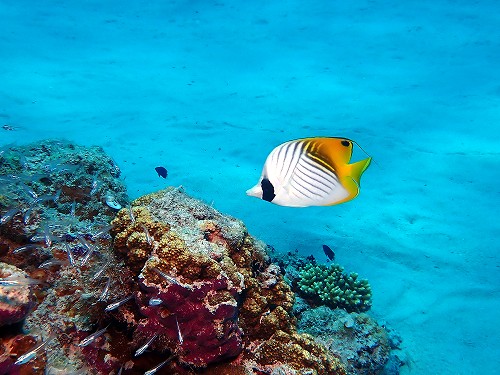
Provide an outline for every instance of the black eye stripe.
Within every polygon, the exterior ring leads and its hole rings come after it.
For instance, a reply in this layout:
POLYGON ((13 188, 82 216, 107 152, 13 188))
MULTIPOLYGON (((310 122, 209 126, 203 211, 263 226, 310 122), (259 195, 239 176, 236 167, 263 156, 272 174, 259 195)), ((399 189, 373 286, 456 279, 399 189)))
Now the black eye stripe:
POLYGON ((263 178, 261 182, 262 191, 263 191, 262 199, 270 202, 274 199, 276 195, 274 193, 274 187, 270 181, 266 178, 263 178))

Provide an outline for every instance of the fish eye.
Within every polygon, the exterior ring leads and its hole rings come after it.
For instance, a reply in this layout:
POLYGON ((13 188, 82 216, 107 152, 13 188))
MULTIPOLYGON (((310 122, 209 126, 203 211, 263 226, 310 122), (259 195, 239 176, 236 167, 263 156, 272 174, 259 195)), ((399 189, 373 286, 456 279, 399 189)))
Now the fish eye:
POLYGON ((342 140, 341 143, 343 146, 348 147, 349 147, 351 143, 349 142, 351 141, 346 140, 342 140))
POLYGON ((262 199, 270 202, 274 199, 276 195, 274 193, 274 187, 271 182, 267 178, 263 178, 261 182, 262 191, 263 191, 262 199))

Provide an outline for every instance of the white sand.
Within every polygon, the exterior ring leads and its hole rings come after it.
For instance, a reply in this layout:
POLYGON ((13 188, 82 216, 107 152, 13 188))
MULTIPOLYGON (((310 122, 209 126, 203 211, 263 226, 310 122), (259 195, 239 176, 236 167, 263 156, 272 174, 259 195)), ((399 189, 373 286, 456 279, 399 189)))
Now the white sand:
POLYGON ((332 246, 340 263, 370 280, 374 291, 373 313, 400 332, 412 363, 404 374, 494 374, 499 372, 500 302, 499 251, 500 163, 500 14, 496 1, 424 1, 402 2, 398 1, 330 2, 250 2, 80 1, 70 6, 61 1, 30 2, 9 0, 0 2, 0 123, 16 127, 15 131, 0 130, 0 144, 20 143, 47 138, 64 138, 83 144, 99 144, 121 165, 132 198, 170 185, 183 185, 188 193, 212 203, 222 211, 243 219, 251 233, 283 251, 298 249, 323 261, 322 243, 332 246), (267 153, 282 141, 313 135, 346 136, 356 140, 376 161, 363 176, 361 194, 356 200, 340 206, 302 209, 283 208, 243 195, 257 180, 267 153), (158 178, 153 167, 163 164, 169 171, 168 181, 158 178))

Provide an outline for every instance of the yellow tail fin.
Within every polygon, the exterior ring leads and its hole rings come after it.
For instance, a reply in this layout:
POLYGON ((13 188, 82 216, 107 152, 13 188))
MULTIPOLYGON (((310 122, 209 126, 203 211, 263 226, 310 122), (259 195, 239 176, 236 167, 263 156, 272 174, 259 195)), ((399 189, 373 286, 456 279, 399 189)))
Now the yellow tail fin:
POLYGON ((359 187, 360 183, 360 179, 363 172, 367 169, 371 162, 372 158, 370 157, 368 158, 349 165, 350 169, 350 173, 349 174, 352 179, 356 182, 359 187))

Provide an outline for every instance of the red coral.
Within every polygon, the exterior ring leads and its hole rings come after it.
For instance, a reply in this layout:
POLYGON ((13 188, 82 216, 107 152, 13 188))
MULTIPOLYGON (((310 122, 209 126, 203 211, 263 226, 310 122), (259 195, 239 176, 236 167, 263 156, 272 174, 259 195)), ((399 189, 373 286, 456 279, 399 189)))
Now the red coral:
POLYGON ((144 292, 139 293, 138 301, 141 313, 145 318, 140 321, 134 336, 142 336, 142 341, 158 333, 159 338, 156 344, 157 349, 162 350, 166 349, 177 354, 180 361, 197 367, 205 367, 209 364, 236 356, 240 353, 242 348, 241 331, 237 324, 237 308, 235 299, 236 291, 228 289, 227 278, 221 277, 213 280, 198 283, 192 288, 171 284, 164 288, 149 284, 144 279, 140 279, 144 292), (155 306, 149 306, 149 301, 151 297, 162 299, 162 304, 155 306), (160 347, 163 342, 166 347, 160 347))

